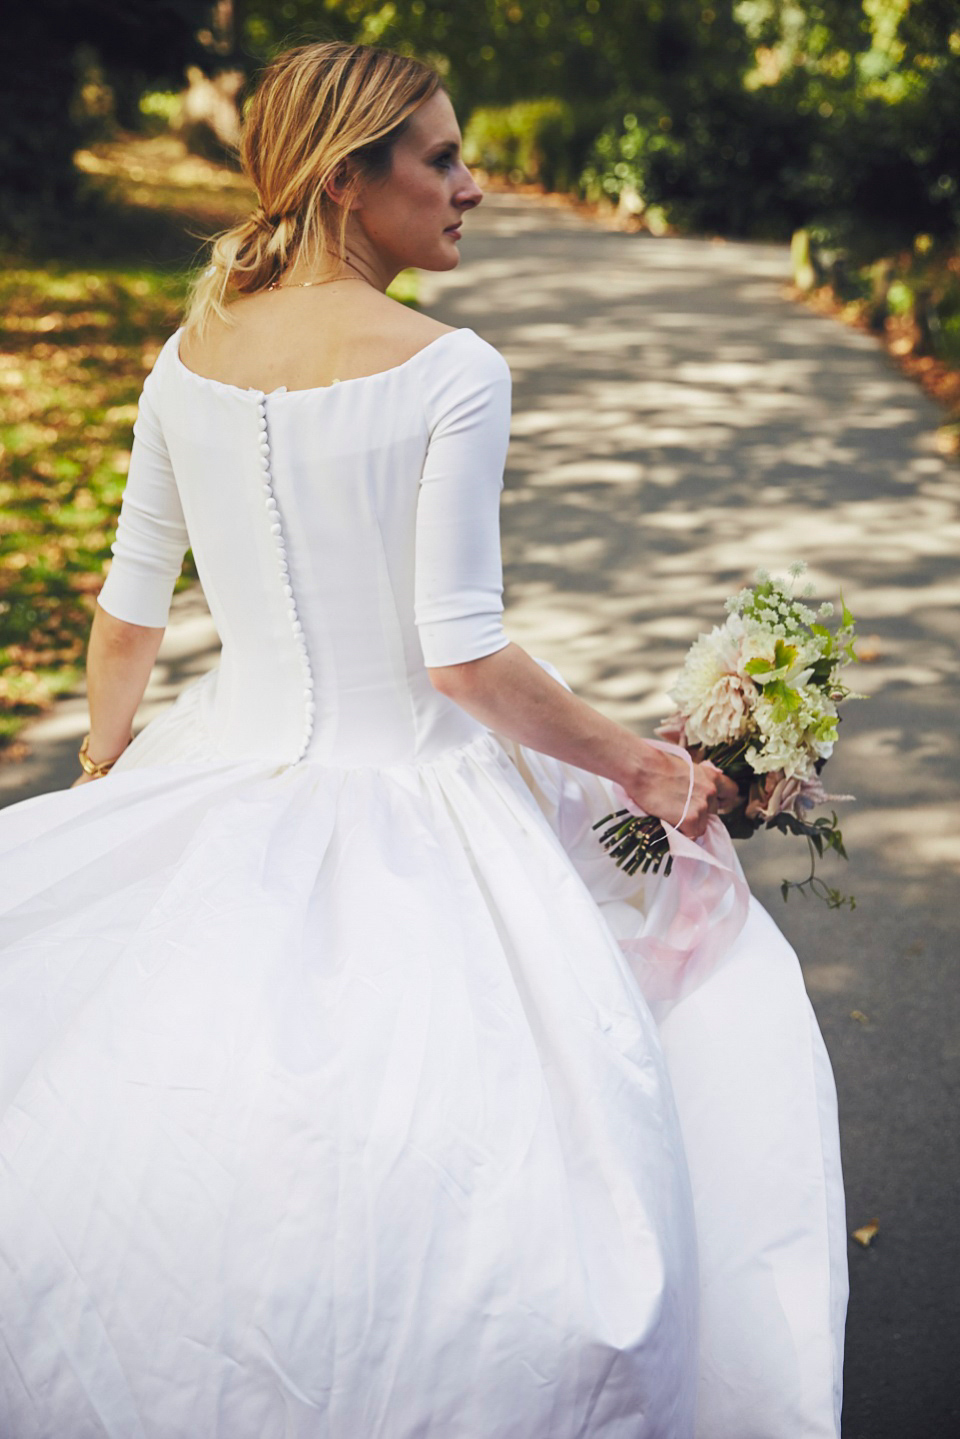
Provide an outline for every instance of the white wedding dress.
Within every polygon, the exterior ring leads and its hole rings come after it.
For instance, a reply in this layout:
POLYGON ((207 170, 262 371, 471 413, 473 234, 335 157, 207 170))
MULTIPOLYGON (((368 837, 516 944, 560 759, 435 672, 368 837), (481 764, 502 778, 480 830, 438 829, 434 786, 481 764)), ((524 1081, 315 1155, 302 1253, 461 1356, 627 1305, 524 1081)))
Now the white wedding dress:
POLYGON ((613 807, 609 783, 500 739, 432 687, 425 667, 469 661, 504 646, 498 511, 509 425, 510 376, 502 357, 471 330, 453 330, 394 369, 320 389, 260 393, 201 378, 183 367, 173 335, 145 386, 104 609, 135 624, 161 626, 188 541, 223 643, 221 664, 140 733, 106 780, 22 802, 0 814, 0 1429, 4 1439, 822 1439, 837 1436, 846 1280, 844 1213, 833 1077, 792 950, 756 902, 718 962, 671 1003, 646 998, 628 940, 644 931, 643 893, 600 849, 590 825, 613 807))

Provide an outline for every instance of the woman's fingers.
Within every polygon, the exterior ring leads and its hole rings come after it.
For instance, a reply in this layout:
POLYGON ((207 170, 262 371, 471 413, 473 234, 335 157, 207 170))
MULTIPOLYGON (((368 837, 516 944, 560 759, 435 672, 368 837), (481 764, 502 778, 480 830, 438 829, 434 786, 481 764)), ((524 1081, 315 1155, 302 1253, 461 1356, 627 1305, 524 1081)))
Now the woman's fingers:
POLYGON ((716 812, 723 814, 735 808, 740 803, 740 794, 736 782, 707 760, 701 767, 709 769, 714 777, 715 785, 716 812))
POLYGON ((714 775, 704 765, 694 765, 694 784, 685 821, 679 827, 681 833, 690 838, 696 839, 702 836, 705 831, 716 801, 716 789, 714 775))
POLYGON ((690 789, 690 765, 682 756, 660 753, 656 755, 651 785, 631 796, 647 813, 660 817, 688 838, 698 839, 705 833, 711 817, 734 807, 739 801, 738 786, 709 761, 693 763, 693 783, 690 789))
POLYGON ((725 813, 736 807, 740 800, 739 792, 736 783, 709 761, 703 761, 695 765, 694 790, 685 822, 680 827, 680 832, 693 839, 701 837, 705 832, 711 816, 725 813))
POLYGON ((722 776, 721 782, 718 786, 719 803, 718 810, 720 814, 728 813, 737 808, 741 801, 741 797, 739 789, 735 782, 727 776, 722 776))

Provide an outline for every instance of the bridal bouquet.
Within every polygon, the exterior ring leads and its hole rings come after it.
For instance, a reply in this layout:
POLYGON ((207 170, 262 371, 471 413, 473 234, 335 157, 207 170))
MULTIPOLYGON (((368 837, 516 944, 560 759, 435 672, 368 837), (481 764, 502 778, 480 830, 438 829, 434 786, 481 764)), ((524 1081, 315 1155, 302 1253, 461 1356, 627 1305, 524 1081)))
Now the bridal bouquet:
MULTIPOLYGON (((805 837, 810 848, 811 872, 802 882, 783 881, 781 889, 786 900, 792 887, 818 895, 832 908, 855 902, 817 877, 816 862, 827 850, 847 858, 836 814, 812 818, 811 811, 821 804, 852 799, 849 795, 828 795, 820 776, 838 738, 838 703, 857 696, 843 685, 840 672, 854 660, 854 618, 842 601, 840 623, 831 631, 826 622, 833 614, 833 605, 823 604, 816 613, 794 594, 794 587, 759 570, 755 583, 727 601, 728 619, 692 645, 671 695, 679 709, 657 729, 658 736, 685 748, 695 761, 708 760, 736 782, 741 798, 736 809, 719 817, 733 838, 746 838, 762 827, 805 837)), ((594 824, 593 829, 613 823, 599 838, 618 865, 629 873, 657 871, 665 860, 667 874, 671 865, 666 833, 659 820, 632 809, 621 809, 594 824)), ((794 583, 806 568, 798 563, 790 569, 794 583)))

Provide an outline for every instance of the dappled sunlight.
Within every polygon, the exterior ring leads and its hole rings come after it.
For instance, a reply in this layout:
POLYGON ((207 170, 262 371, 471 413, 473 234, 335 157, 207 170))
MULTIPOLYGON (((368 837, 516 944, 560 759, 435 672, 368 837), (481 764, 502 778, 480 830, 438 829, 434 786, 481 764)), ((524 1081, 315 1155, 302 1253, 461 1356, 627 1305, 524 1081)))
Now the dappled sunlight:
POLYGON ((160 338, 175 325, 184 293, 180 278, 120 269, 62 271, 58 266, 9 266, 0 281, 3 314, 0 330, 0 757, 10 758, 4 742, 14 738, 26 718, 78 684, 94 596, 100 587, 129 463, 130 434, 143 375, 158 351, 160 338))
POLYGON ((239 171, 189 152, 181 139, 170 133, 151 137, 126 136, 121 142, 106 142, 77 152, 75 163, 82 172, 96 178, 106 193, 119 202, 167 215, 172 211, 188 211, 194 219, 218 227, 249 211, 254 199, 251 185, 239 171))
MULTIPOLYGON (((220 643, 201 590, 195 586, 174 595, 169 626, 138 714, 137 730, 168 707, 186 684, 210 670, 218 661, 220 643)), ((75 756, 89 724, 86 697, 80 693, 62 700, 51 712, 31 724, 29 753, 17 762, 0 765, 0 807, 30 793, 40 793, 57 785, 69 784, 79 772, 75 756)))
MULTIPOLYGON (((508 632, 521 644, 554 663, 575 688, 615 718, 646 729, 671 707, 667 694, 690 640, 723 617, 722 602, 761 566, 782 572, 795 559, 807 559, 818 596, 836 601, 841 587, 869 641, 871 662, 850 673, 870 700, 846 706, 842 744, 827 773, 830 788, 859 795, 843 816, 855 855, 850 867, 911 874, 960 869, 960 823, 953 805, 960 748, 956 715, 960 470, 936 449, 936 406, 897 371, 872 338, 793 304, 784 296, 790 260, 782 247, 631 236, 582 225, 574 248, 566 224, 528 202, 493 194, 466 223, 461 269, 424 279, 424 300, 451 323, 469 325, 503 350, 513 369, 515 414, 503 510, 508 632)), ((779 882, 788 849, 749 848, 749 868, 763 884, 779 882)))

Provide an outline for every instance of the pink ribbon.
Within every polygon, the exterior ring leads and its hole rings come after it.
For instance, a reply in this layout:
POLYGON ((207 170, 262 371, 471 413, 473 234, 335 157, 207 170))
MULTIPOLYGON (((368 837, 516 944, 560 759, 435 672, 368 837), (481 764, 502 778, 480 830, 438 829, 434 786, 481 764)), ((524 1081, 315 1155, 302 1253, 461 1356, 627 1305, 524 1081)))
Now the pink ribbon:
MULTIPOLYGON (((700 985, 729 951, 747 919, 749 889, 729 835, 719 817, 710 816, 705 833, 695 842, 661 819, 672 859, 671 875, 658 874, 645 880, 647 907, 640 935, 619 941, 646 998, 658 1019, 672 1006, 700 985)), ((650 740, 656 747, 685 758, 691 765, 691 786, 680 824, 686 818, 693 782, 692 760, 684 748, 664 741, 650 740)), ((612 785, 617 805, 640 817, 645 814, 618 784, 612 785)))

